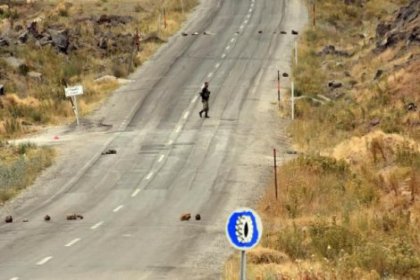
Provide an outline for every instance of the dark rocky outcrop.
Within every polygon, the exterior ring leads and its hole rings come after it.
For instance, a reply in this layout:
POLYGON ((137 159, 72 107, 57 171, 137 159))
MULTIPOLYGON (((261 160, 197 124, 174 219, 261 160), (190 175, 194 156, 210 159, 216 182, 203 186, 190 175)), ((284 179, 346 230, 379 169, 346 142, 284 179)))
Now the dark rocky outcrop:
POLYGON ((407 6, 401 8, 395 13, 394 17, 391 21, 387 22, 381 22, 377 25, 376 32, 376 51, 382 51, 390 47, 394 46, 400 42, 403 42, 407 44, 417 43, 418 45, 420 42, 420 1, 416 0, 412 0, 407 6))

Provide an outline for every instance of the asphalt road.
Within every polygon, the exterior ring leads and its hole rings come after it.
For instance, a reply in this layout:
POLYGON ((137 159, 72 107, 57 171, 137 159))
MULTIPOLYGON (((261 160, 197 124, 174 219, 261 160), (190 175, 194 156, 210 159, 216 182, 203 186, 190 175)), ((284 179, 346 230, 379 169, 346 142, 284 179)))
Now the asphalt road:
POLYGON ((271 179, 272 148, 277 147, 281 160, 286 158, 287 141, 284 130, 288 120, 279 118, 276 107, 277 94, 276 87, 277 67, 288 72, 295 38, 289 31, 302 29, 307 17, 305 8, 299 0, 204 0, 183 29, 189 36, 176 35, 148 62, 129 78, 133 81, 119 88, 101 108, 82 120, 82 127, 69 126, 53 128, 31 139, 38 144, 56 145, 60 154, 55 165, 45 172, 29 190, 0 210, 0 215, 12 214, 16 222, 0 225, 0 279, 220 279, 222 275, 224 261, 232 253, 224 233, 225 221, 230 212, 240 206, 253 206, 271 179), (202 106, 197 94, 203 81, 210 81, 210 119, 202 119, 197 115, 202 106), (179 221, 180 214, 188 212, 201 214, 202 220, 179 221), (83 214, 84 220, 67 221, 65 216, 71 213, 83 214), (113 155, 101 155, 102 151, 112 148, 118 152, 113 155), (53 218, 50 222, 44 222, 43 217, 47 214, 53 218))

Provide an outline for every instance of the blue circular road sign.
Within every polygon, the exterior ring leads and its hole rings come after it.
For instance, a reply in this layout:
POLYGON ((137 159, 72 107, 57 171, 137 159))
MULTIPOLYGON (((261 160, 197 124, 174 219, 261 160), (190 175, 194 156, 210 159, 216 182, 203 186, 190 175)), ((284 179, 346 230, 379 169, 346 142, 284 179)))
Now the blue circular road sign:
POLYGON ((240 250, 247 250, 251 249, 256 246, 259 242, 261 238, 263 229, 261 220, 258 214, 254 210, 247 208, 241 208, 243 209, 238 209, 232 212, 227 221, 226 228, 226 234, 232 246, 240 250))

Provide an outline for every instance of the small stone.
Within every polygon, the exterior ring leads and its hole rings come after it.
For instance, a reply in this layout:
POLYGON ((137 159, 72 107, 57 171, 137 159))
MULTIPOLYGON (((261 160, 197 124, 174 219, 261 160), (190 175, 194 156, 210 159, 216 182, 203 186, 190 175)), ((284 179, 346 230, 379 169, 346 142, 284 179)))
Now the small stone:
POLYGON ((298 31, 292 30, 291 33, 293 35, 298 35, 298 31))
POLYGON ((8 223, 12 223, 13 221, 13 217, 10 215, 9 215, 5 217, 5 222, 8 223))
POLYGON ((184 32, 182 32, 182 36, 188 36, 188 34, 184 32))
POLYGON ((185 213, 181 215, 180 220, 182 221, 186 221, 190 220, 191 216, 191 214, 189 213, 185 213))
POLYGON ((48 215, 45 215, 44 217, 44 221, 50 221, 51 219, 52 218, 48 215))
POLYGON ((201 215, 200 214, 196 214, 195 216, 195 220, 199 221, 200 219, 201 221, 201 215))
POLYGON ((406 107, 407 109, 407 111, 411 111, 415 112, 417 109, 417 107, 415 103, 411 102, 409 103, 408 103, 406 107))
POLYGON ((24 219, 21 221, 25 223, 28 222, 30 221, 27 219, 24 219))
POLYGON ((75 214, 69 214, 71 215, 67 215, 66 219, 67 217, 67 220, 76 220, 77 219, 77 215, 75 214))
POLYGON ((264 32, 261 30, 259 30, 258 33, 261 34, 264 32))
POLYGON ((380 119, 378 118, 376 118, 372 120, 369 122, 369 125, 373 127, 374 126, 376 126, 380 124, 380 119))
POLYGON ((286 31, 282 31, 279 33, 283 34, 287 34, 287 32, 286 31))

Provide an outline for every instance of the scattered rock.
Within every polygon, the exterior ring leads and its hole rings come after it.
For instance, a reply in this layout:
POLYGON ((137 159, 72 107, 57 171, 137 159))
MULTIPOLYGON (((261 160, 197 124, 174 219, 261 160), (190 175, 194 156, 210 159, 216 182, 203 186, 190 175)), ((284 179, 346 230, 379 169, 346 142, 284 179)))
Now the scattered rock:
POLYGON ((95 82, 99 84, 104 83, 117 82, 117 78, 114 76, 110 75, 107 75, 103 76, 94 80, 95 82))
POLYGON ((83 216, 79 214, 69 214, 71 215, 67 215, 66 219, 68 220, 72 220, 83 219, 83 216))
POLYGON ((9 215, 5 217, 5 223, 12 223, 13 221, 13 217, 10 215, 9 215))
POLYGON ((319 53, 318 51, 318 55, 322 56, 329 55, 335 55, 340 56, 349 57, 352 55, 348 52, 343 50, 337 50, 335 46, 333 45, 326 45, 319 53))
POLYGON ((332 81, 328 82, 328 87, 335 89, 338 88, 342 87, 342 82, 338 81, 332 81))
POLYGON ((369 122, 370 127, 371 126, 372 127, 376 126, 380 124, 380 119, 378 118, 376 118, 372 120, 369 122))
POLYGON ((22 43, 26 43, 28 39, 29 35, 29 32, 27 31, 25 31, 19 35, 18 38, 19 42, 22 43))
POLYGON ((49 32, 50 36, 51 34, 51 39, 54 46, 60 51, 67 54, 68 49, 69 45, 69 38, 68 31, 67 29, 56 31, 58 30, 54 30, 50 29, 49 32))
POLYGON ((287 34, 287 32, 286 31, 282 31, 279 33, 283 34, 287 34))
POLYGON ((291 33, 293 35, 298 35, 298 31, 292 30, 291 33))
POLYGON ((98 46, 98 47, 104 50, 107 50, 108 48, 108 42, 107 38, 102 37, 99 39, 98 46))
POLYGON ((261 30, 259 30, 258 33, 261 34, 264 32, 261 30))
POLYGON ((97 19, 96 23, 100 25, 103 24, 108 24, 112 26, 115 26, 121 24, 126 25, 124 24, 130 23, 133 19, 133 17, 129 16, 108 15, 102 15, 97 19))
POLYGON ((117 151, 114 149, 109 149, 107 150, 103 152, 102 151, 102 155, 115 154, 117 154, 117 151))
POLYGON ((201 221, 201 215, 200 214, 196 214, 195 216, 195 220, 199 221, 200 219, 201 221))
POLYGON ((375 77, 374 75, 374 80, 378 80, 380 78, 384 72, 382 69, 378 69, 376 72, 375 77))
POLYGON ((282 76, 284 77, 288 77, 289 76, 288 73, 283 73, 282 76))
POLYGON ((180 218, 181 221, 186 221, 190 220, 191 216, 191 214, 189 213, 184 213, 186 214, 182 214, 180 218))
POLYGON ((406 107, 407 109, 407 111, 413 111, 413 112, 417 111, 417 107, 415 103, 411 102, 409 103, 408 103, 406 107))
POLYGON ((297 154, 297 151, 291 150, 287 150, 286 153, 289 154, 294 154, 292 155, 297 154))
POLYGON ((184 32, 182 32, 182 36, 188 36, 188 34, 184 32))
POLYGON ((10 40, 8 38, 0 37, 0 47, 6 47, 10 45, 10 41, 9 43, 10 40))
POLYGON ((387 22, 381 22, 377 25, 376 32, 376 51, 383 51, 388 48, 393 46, 400 42, 406 42, 406 44, 415 43, 420 43, 420 30, 419 26, 420 22, 420 1, 416 0, 411 0, 409 4, 401 8, 395 13, 394 17, 391 21, 387 22))
POLYGON ((21 221, 25 223, 28 222, 30 221, 27 219, 24 219, 21 221))
POLYGON ((44 217, 44 221, 50 221, 51 219, 52 218, 48 215, 45 215, 44 217))
POLYGON ((23 59, 19 59, 15 57, 11 56, 7 57, 3 57, 3 60, 10 66, 15 69, 19 69, 20 68, 24 66, 22 65, 26 65, 24 60, 23 59))
POLYGON ((28 77, 38 82, 41 82, 42 80, 42 74, 38 72, 33 71, 29 71, 27 74, 28 77))

